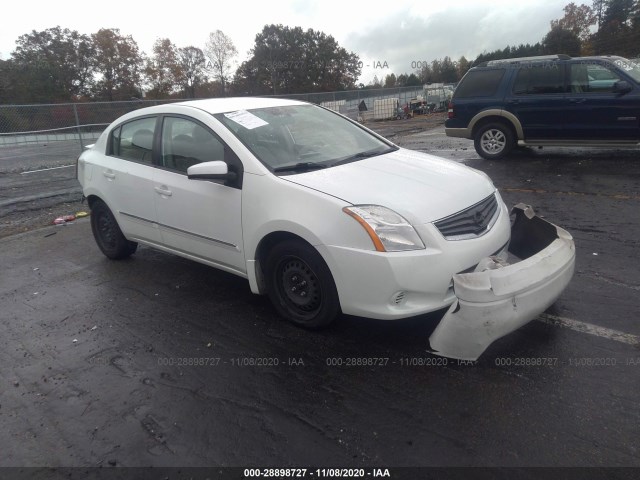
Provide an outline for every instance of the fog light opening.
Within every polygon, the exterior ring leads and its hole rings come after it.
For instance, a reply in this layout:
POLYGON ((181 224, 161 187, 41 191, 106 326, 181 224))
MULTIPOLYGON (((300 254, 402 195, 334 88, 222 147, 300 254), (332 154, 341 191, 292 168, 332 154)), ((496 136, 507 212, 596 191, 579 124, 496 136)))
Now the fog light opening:
POLYGON ((399 291, 394 294, 391 298, 391 303, 395 305, 399 305, 403 304, 406 298, 407 292, 403 291, 399 291))

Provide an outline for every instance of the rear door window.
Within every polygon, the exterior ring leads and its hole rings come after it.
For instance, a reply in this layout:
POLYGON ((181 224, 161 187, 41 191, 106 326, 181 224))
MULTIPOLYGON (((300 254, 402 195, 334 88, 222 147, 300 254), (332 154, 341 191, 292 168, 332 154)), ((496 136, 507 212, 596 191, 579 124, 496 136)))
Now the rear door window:
POLYGON ((156 119, 156 117, 147 117, 123 124, 112 131, 110 142, 110 154, 124 159, 152 164, 152 149, 156 119))
POLYGON ((456 89, 454 96, 457 98, 482 97, 490 97, 495 95, 502 79, 505 73, 505 69, 492 69, 488 70, 472 70, 467 73, 456 89))
POLYGON ((513 88, 513 93, 517 95, 557 94, 565 92, 564 83, 563 66, 555 62, 549 62, 540 64, 523 64, 518 71, 513 88))

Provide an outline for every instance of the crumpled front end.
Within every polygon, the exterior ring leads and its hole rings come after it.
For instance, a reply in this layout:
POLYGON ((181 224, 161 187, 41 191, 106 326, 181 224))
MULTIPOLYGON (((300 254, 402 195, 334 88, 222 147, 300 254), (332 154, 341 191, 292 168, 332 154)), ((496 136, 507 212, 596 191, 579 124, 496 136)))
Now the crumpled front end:
POLYGON ((492 342, 519 328, 538 316, 557 300, 573 276, 575 261, 575 247, 572 236, 565 230, 537 216, 529 205, 519 204, 511 209, 516 218, 512 227, 509 253, 521 260, 516 263, 507 263, 507 258, 489 257, 482 260, 474 272, 453 275, 454 289, 457 298, 430 337, 431 350, 437 355, 464 360, 476 360, 492 342))

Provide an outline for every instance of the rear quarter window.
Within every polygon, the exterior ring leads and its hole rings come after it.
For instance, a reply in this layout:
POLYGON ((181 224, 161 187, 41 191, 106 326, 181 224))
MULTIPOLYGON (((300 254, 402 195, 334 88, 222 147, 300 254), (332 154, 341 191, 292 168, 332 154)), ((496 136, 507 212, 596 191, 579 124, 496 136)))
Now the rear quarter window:
POLYGON ((505 69, 493 69, 489 70, 472 70, 467 73, 456 89, 454 96, 457 98, 480 97, 490 97, 496 94, 501 81, 505 73, 505 69))

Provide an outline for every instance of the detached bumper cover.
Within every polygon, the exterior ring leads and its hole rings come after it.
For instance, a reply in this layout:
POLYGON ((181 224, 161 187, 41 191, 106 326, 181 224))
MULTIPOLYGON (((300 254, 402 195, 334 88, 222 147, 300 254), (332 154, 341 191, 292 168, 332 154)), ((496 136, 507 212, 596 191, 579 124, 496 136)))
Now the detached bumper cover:
POLYGON ((509 265, 504 259, 490 257, 482 260, 474 272, 453 275, 454 289, 457 298, 430 337, 431 350, 437 355, 464 360, 476 360, 492 342, 528 323, 555 302, 572 278, 575 264, 575 248, 572 236, 565 230, 550 223, 536 215, 530 206, 518 204, 511 210, 516 217, 512 230, 509 252, 522 260, 509 265))

